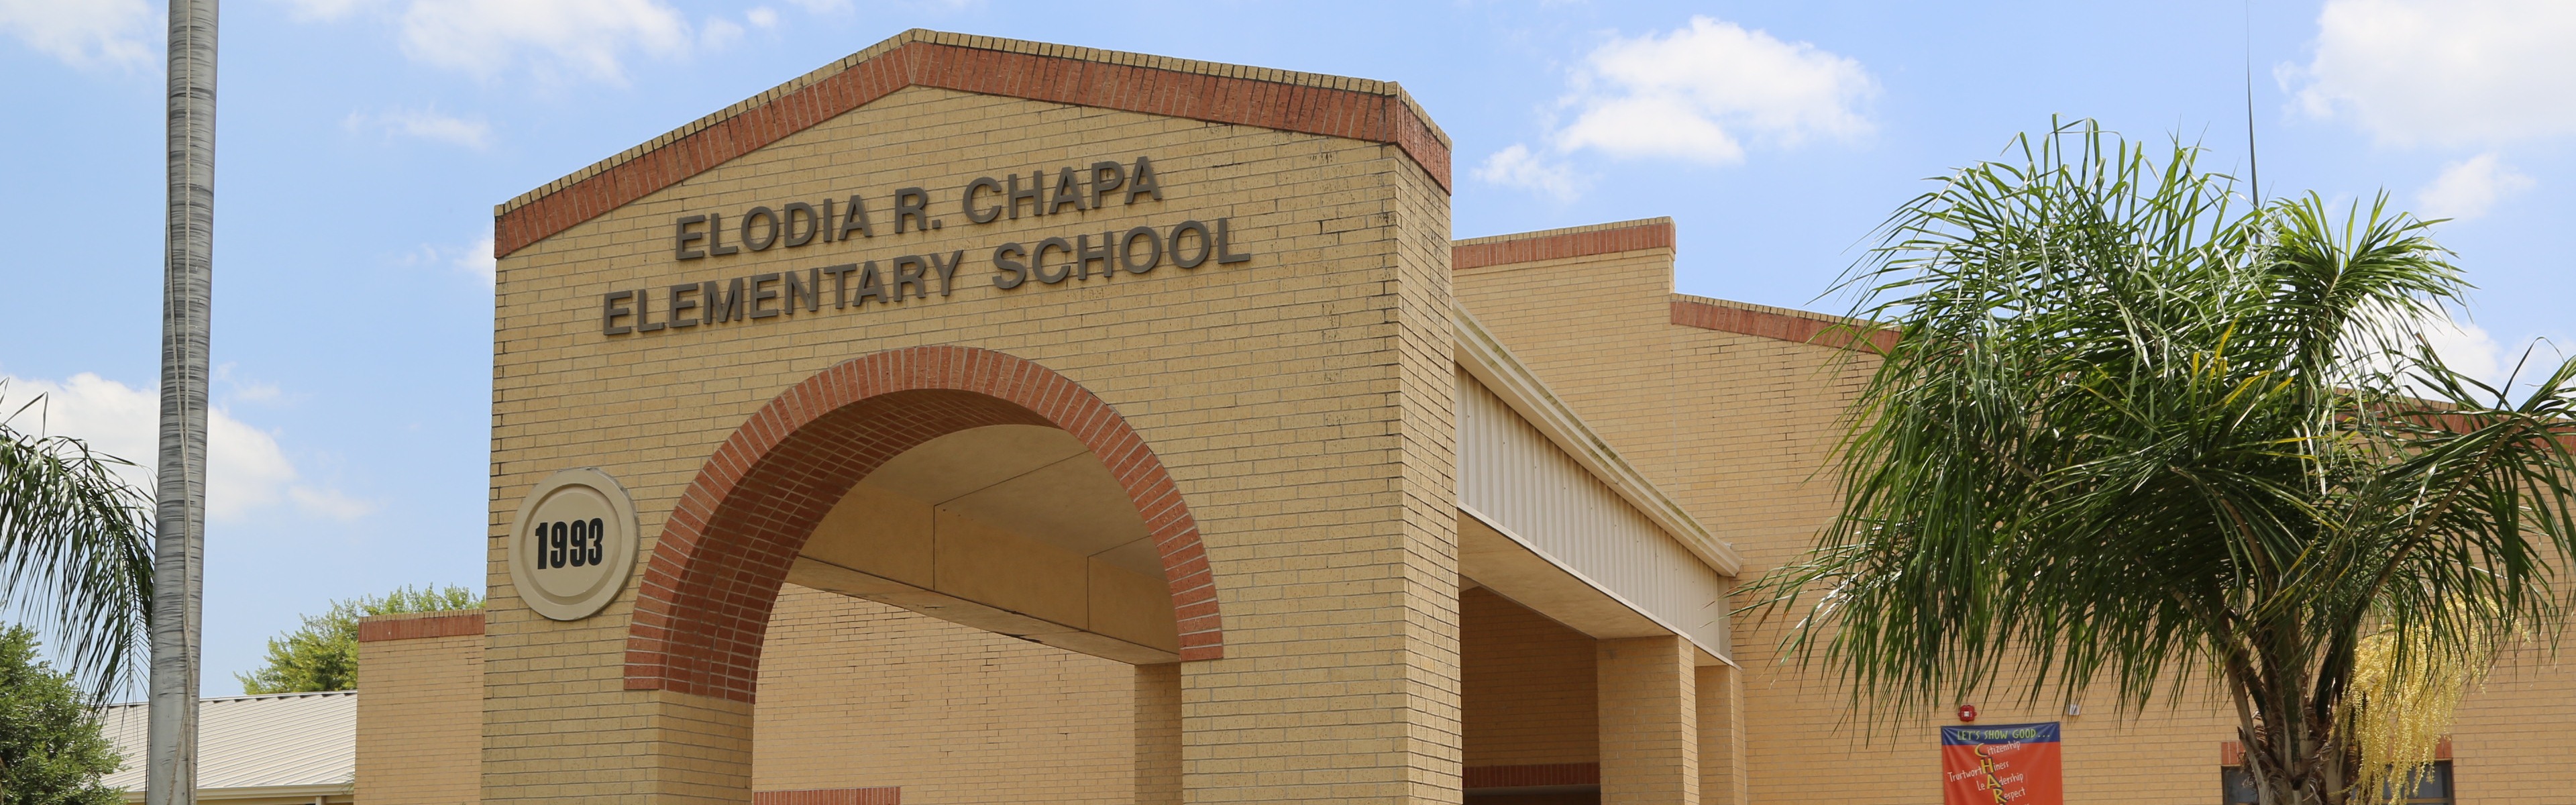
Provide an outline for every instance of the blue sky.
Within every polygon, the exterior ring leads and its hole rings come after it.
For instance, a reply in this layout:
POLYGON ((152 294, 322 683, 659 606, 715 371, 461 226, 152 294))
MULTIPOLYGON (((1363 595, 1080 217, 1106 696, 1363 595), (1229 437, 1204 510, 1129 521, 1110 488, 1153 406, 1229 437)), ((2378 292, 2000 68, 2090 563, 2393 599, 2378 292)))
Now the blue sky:
MULTIPOLYGON (((1455 235, 1466 237, 1661 215, 1679 222, 1681 291, 1782 306, 1839 309, 1821 295, 1875 223, 1946 169, 1997 155, 2013 133, 2046 128, 2053 115, 2096 118, 2136 138, 2204 141, 2210 166, 2243 165, 2249 64, 2265 189, 2348 200, 2387 190, 2403 208, 2459 218, 2438 230, 2481 290, 2442 348, 2471 367, 2507 364, 2534 338, 2570 343, 2573 256, 2552 236, 2576 205, 2576 5, 2537 0, 2096 3, 1708 2, 856 2, 852 0, 232 0, 223 10, 217 197, 216 395, 206 628, 209 696, 238 691, 230 675, 257 665, 262 640, 337 599, 413 584, 481 584, 488 441, 491 205, 905 29, 921 27, 1401 81, 1456 141, 1455 235)), ((17 303, 0 336, 8 398, 50 393, 49 427, 140 460, 151 455, 162 215, 162 10, 143 0, 0 0, 0 219, 11 221, 0 277, 17 303)))

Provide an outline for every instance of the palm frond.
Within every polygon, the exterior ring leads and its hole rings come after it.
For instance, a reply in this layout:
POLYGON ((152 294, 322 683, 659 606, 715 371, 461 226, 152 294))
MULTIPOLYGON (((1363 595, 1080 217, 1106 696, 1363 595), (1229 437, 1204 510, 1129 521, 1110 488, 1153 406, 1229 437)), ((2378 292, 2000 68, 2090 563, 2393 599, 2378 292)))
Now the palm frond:
POLYGON ((45 618, 67 668, 94 697, 104 698, 132 679, 141 661, 152 580, 146 499, 116 474, 127 461, 98 453, 71 437, 27 435, 0 419, 0 611, 17 610, 45 618))
POLYGON ((1794 616, 1782 648, 1791 661, 1826 665, 1862 704, 1896 715, 1967 698, 2013 680, 2027 700, 2109 686, 2124 706, 2141 706, 2205 673, 2247 702, 2246 736, 2265 735, 2259 766, 2298 779, 2298 791, 2341 791, 2353 781, 2332 722, 2375 633, 2401 634, 2396 662, 2448 668, 2483 663, 2496 639, 2562 623, 2569 609, 2548 581, 2576 556, 2576 461, 2576 361, 2560 368, 2518 403, 2446 366, 2423 342, 2421 328, 2461 302, 2468 285, 2421 220, 2391 210, 2386 195, 2336 214, 2316 195, 2243 205, 2231 178, 2197 169, 2197 149, 2179 144, 2155 154, 2081 121, 2015 143, 2021 162, 1963 168, 1888 218, 1876 247, 1840 284, 1859 298, 1850 315, 1897 331, 1849 413, 1835 462, 1844 507, 1810 553, 1753 584, 1751 613, 1794 616))

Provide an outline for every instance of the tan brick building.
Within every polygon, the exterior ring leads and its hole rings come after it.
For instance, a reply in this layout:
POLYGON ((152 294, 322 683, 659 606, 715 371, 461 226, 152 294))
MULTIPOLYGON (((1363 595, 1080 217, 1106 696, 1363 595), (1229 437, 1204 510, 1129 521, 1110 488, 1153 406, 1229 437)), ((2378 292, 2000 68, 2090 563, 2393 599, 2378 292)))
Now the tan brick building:
MULTIPOLYGON (((1272 802, 1938 802, 1937 715, 1872 731, 1842 710, 1843 693, 1775 663, 1763 624, 1732 622, 1730 589, 1802 549, 1834 505, 1817 469, 1860 372, 1832 318, 1672 293, 1673 225, 1658 219, 1453 242, 1449 139, 1392 83, 917 31, 904 34, 506 203, 498 209, 489 610, 368 623, 356 785, 358 802, 1163 803, 1272 802), (636 560, 589 613, 540 612, 514 570, 524 497, 560 471, 593 467, 632 499, 636 560)), ((2062 721, 2069 802, 2217 802, 2226 723, 2215 708, 2184 706, 2136 718, 1988 702, 1988 721, 2062 721)), ((2461 803, 2560 802, 2576 785, 2576 679, 2533 662, 2507 671, 2473 703, 2455 740, 2461 803)))

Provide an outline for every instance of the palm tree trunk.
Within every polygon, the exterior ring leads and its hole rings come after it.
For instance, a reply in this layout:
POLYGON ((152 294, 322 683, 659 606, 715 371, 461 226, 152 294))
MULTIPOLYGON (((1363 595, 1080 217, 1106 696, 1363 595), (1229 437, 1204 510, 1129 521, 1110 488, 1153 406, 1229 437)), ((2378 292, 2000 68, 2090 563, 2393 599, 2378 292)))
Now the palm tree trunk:
POLYGON ((211 239, 217 20, 217 0, 170 0, 167 153, 168 181, 165 286, 153 595, 150 623, 149 732, 146 801, 150 805, 192 805, 195 801, 205 460, 208 393, 211 278, 211 239))

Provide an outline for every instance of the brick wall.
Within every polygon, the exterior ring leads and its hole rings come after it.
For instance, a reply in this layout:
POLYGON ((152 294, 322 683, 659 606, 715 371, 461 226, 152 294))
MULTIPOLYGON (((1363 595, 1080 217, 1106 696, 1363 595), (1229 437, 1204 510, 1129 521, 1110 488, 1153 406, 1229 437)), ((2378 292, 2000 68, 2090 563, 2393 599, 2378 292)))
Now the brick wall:
MULTIPOLYGON (((754 714, 759 728, 752 753, 755 799, 775 805, 931 805, 1002 801, 1127 803, 1131 800, 1134 667, 956 625, 889 606, 790 585, 775 609, 759 686, 767 695, 754 714)), ((362 801, 414 805, 473 803, 480 799, 482 613, 367 618, 362 624, 358 795, 362 801)))
POLYGON ((2565 801, 2576 788, 2576 763, 2570 763, 2570 747, 2576 747, 2576 667, 2561 658, 2550 657, 2539 646, 2528 646, 2506 658, 2486 683, 2465 699, 2453 732, 2453 767, 2461 805, 2533 805, 2565 801))
POLYGON ((1599 760, 1593 639, 1489 591, 1478 587, 1461 594, 1462 689, 1464 693, 1465 767, 1470 768, 1548 764, 1593 764, 1599 760))
POLYGON ((482 723, 483 612, 374 616, 361 620, 355 799, 371 805, 470 805, 479 802, 482 723))
POLYGON ((1601 740, 1601 801, 1603 805, 1646 805, 1657 802, 1696 805, 1700 800, 1699 737, 1695 648, 1679 635, 1599 640, 1596 644, 1597 702, 1601 740))
MULTIPOLYGON (((1835 420, 1873 364, 1840 348, 1855 334, 1836 317, 1672 293, 1669 221, 1655 220, 1463 241, 1492 260, 1457 275, 1460 301, 1646 475, 1744 554, 1749 579, 1799 555, 1837 511, 1830 478, 1815 477, 1837 433, 1835 420)), ((1755 620, 1737 623, 1748 801, 1939 803, 1937 725, 1957 723, 1948 709, 1905 720, 1848 711, 1846 691, 1787 664, 1775 651, 1781 623, 1755 620)), ((2143 713, 2121 714, 2107 696, 2081 701, 2083 715, 2068 716, 2064 701, 1979 700, 1981 723, 2062 721, 2067 800, 2109 803, 2215 802, 2219 797, 2218 745, 2235 737, 2232 711, 2199 698, 2154 705, 2143 713)), ((2463 704, 2454 742, 2461 804, 2543 802, 2576 787, 2576 766, 2563 760, 2576 735, 2576 672, 2533 656, 2519 656, 2463 704)), ((1704 800, 1733 794, 1707 785, 1704 800)))
POLYGON ((761 665, 752 776, 754 791, 896 787, 906 805, 1008 802, 1133 803, 1134 666, 994 634, 877 603, 791 585, 783 592, 771 618, 769 647, 761 665))
MULTIPOLYGON (((496 293, 492 522, 496 537, 532 483, 562 467, 599 466, 636 498, 648 557, 669 529, 668 515, 720 444, 780 393, 843 361, 885 350, 943 344, 1005 352, 1071 378, 1123 417, 1166 468, 1198 524, 1224 625, 1224 657, 1182 664, 1183 773, 1194 801, 1439 800, 1455 794, 1458 756, 1451 441, 1447 193, 1405 137, 1358 139, 969 92, 916 83, 570 225, 501 258, 496 293), (955 249, 969 254, 951 295, 624 337, 600 333, 603 293, 955 249), (892 234, 884 193, 919 185, 946 199, 975 177, 1150 155, 1162 176, 1164 201, 968 227, 948 209, 942 231, 892 234), (1003 291, 988 284, 994 245, 1223 217, 1252 262, 1003 291), (676 263, 670 233, 678 216, 846 196, 871 193, 881 233, 860 242, 676 263)), ((727 696, 628 688, 626 654, 638 583, 600 615, 574 623, 541 620, 517 603, 498 538, 490 544, 491 614, 484 776, 486 800, 735 801, 752 783, 755 704, 727 696)), ((726 599, 750 623, 767 623, 769 599, 726 599)), ((1374 87, 1286 75, 1292 86, 1374 87)))

